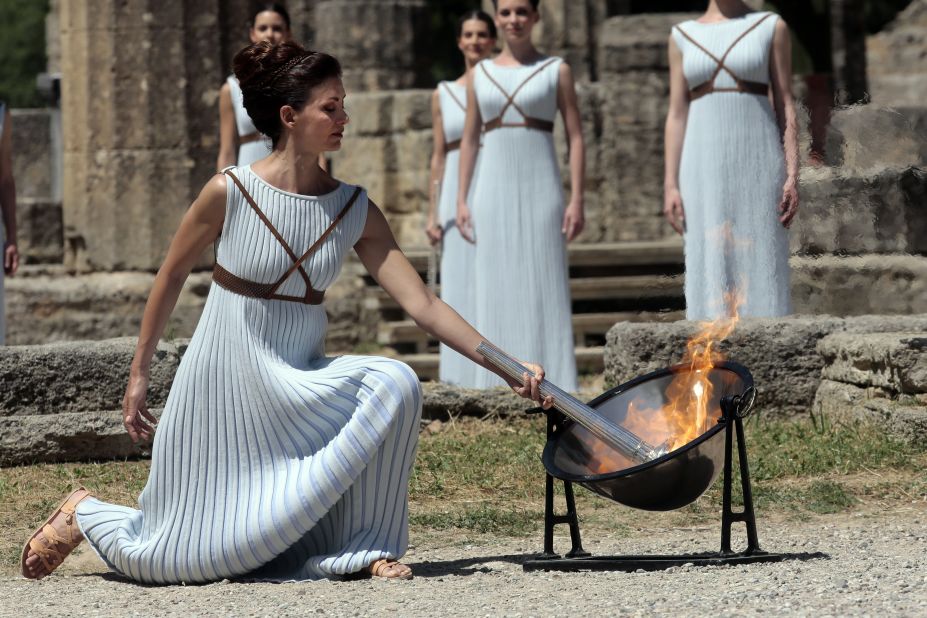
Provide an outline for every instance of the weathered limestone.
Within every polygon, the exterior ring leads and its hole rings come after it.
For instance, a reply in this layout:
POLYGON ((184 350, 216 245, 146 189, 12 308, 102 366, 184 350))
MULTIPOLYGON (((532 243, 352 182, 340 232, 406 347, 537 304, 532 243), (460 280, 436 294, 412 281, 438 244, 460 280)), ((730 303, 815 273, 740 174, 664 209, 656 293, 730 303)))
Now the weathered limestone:
POLYGON ((838 168, 804 168, 801 181, 802 209, 791 234, 792 252, 803 253, 875 254, 900 253, 927 253, 927 169, 914 167, 900 168, 882 168, 876 172, 863 175, 848 175, 838 168))
POLYGON ((919 255, 870 255, 857 256, 829 255, 793 255, 790 260, 791 272, 791 290, 794 311, 798 314, 824 314, 843 316, 875 314, 896 315, 927 313, 927 257, 919 255))
POLYGON ((927 49, 927 0, 915 0, 881 32, 867 39, 866 46, 868 69, 869 92, 873 101, 882 105, 923 106, 927 100, 927 65, 924 60, 927 49))
POLYGON ((877 104, 849 106, 833 112, 827 131, 826 161, 829 166, 841 168, 842 173, 848 175, 871 175, 887 168, 905 168, 913 166, 927 166, 927 108, 902 108, 898 109, 877 104))
MULTIPOLYGON (((758 408, 762 413, 788 416, 809 413, 821 379, 821 372, 825 364, 824 358, 816 347, 818 341, 834 333, 843 332, 855 335, 902 331, 927 333, 927 315, 911 316, 864 316, 844 319, 827 316, 800 316, 771 319, 744 319, 728 340, 719 347, 731 360, 746 366, 754 376, 759 393, 758 408)), ((698 329, 698 323, 681 321, 667 324, 618 323, 608 332, 605 356, 605 379, 607 384, 616 385, 639 375, 680 362, 685 350, 685 343, 698 329)))
POLYGON ((922 331, 913 333, 894 333, 855 335, 838 333, 827 336, 817 344, 817 350, 824 360, 823 379, 817 391, 813 406, 813 413, 835 419, 856 419, 877 422, 889 433, 903 440, 923 445, 927 443, 927 354, 927 333, 922 331))
POLYGON ((343 77, 346 89, 350 92, 374 91, 413 87, 422 84, 427 70, 427 50, 417 48, 421 42, 415 35, 427 27, 427 6, 423 0, 319 0, 313 12, 317 27, 315 45, 319 49, 335 55, 341 62, 344 70, 343 77))
POLYGON ((155 270, 162 260, 170 238, 199 187, 213 172, 217 145, 216 95, 220 73, 219 54, 218 2, 135 0, 129 3, 104 0, 100 2, 65 2, 60 4, 62 83, 62 105, 64 132, 64 212, 67 266, 82 270, 155 270))

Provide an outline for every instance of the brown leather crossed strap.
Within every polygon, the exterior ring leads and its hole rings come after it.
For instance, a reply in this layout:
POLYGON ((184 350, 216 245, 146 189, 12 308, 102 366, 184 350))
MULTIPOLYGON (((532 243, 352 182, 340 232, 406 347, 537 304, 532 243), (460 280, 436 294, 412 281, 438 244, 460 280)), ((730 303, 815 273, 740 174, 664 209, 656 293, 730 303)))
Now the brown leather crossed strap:
POLYGON ((694 101, 706 95, 716 92, 737 92, 768 96, 769 84, 742 79, 724 64, 726 60, 732 50, 751 32, 773 14, 768 13, 753 24, 739 36, 728 48, 720 59, 713 54, 682 29, 680 25, 676 27, 682 35, 716 62, 717 66, 711 77, 700 85, 690 89, 689 94, 689 100, 694 101), (728 73, 735 80, 736 88, 721 88, 715 87, 715 81, 722 70, 728 73))
POLYGON ((254 142, 259 140, 262 138, 262 134, 258 132, 254 132, 249 134, 239 137, 239 144, 244 144, 254 142))
POLYGON ((557 58, 550 58, 533 72, 510 94, 494 79, 486 69, 484 63, 479 64, 485 75, 502 93, 506 97, 507 101, 496 118, 488 121, 483 125, 484 133, 503 127, 525 127, 546 132, 553 132, 554 123, 548 120, 530 117, 518 105, 514 100, 521 88, 548 66, 557 60, 557 58), (502 120, 509 107, 514 107, 522 116, 524 121, 520 123, 507 123, 502 120))
POLYGON ((231 178, 262 222, 269 230, 293 261, 292 265, 276 282, 262 283, 244 279, 228 271, 217 262, 214 267, 213 280, 222 287, 234 293, 253 298, 289 301, 312 305, 321 304, 324 298, 325 290, 315 290, 312 286, 308 275, 302 265, 305 260, 319 247, 344 217, 356 201, 361 191, 361 187, 357 187, 349 200, 320 237, 298 258, 293 251, 256 203, 237 177, 229 169, 223 172, 231 178), (294 272, 298 272, 306 285, 306 293, 303 297, 279 294, 275 293, 294 272))

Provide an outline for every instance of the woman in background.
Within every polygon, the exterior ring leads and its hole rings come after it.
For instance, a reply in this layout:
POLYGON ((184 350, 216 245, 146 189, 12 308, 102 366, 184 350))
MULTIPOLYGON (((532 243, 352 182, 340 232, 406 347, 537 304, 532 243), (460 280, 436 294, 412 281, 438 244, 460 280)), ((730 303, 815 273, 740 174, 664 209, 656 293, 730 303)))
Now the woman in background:
POLYGON ((670 78, 670 103, 665 132, 665 188, 664 213, 674 229, 685 237, 685 290, 688 320, 716 319, 738 313, 743 316, 779 316, 791 313, 788 229, 798 209, 798 135, 794 102, 791 91, 791 46, 788 26, 774 13, 753 11, 741 0, 710 0, 706 12, 700 17, 674 26, 669 42, 670 78))
MULTIPOLYGON (((457 30, 457 45, 464 57, 466 71, 456 81, 441 81, 432 96, 433 152, 431 162, 431 188, 426 233, 432 245, 442 244, 441 271, 441 298, 466 320, 473 321, 473 271, 475 252, 475 246, 463 238, 456 228, 456 205, 458 186, 460 139, 462 135, 466 116, 466 83, 474 66, 492 53, 496 40, 496 28, 491 17, 485 11, 470 11, 459 19, 457 30)), ((439 381, 470 387, 476 384, 476 365, 447 346, 440 345, 439 381)))
POLYGON ((0 100, 0 210, 2 210, 3 240, 3 271, 0 275, 0 345, 5 345, 5 314, 3 282, 3 276, 12 276, 16 273, 19 263, 19 257, 17 245, 16 192, 12 166, 12 137, 11 116, 9 110, 4 102, 0 100))
MULTIPOLYGON (((566 244, 581 232, 585 222, 583 201, 585 152, 572 70, 561 58, 544 56, 532 45, 531 32, 540 19, 537 0, 497 0, 495 21, 506 46, 496 59, 482 61, 473 70, 468 85, 467 115, 461 148, 457 222, 461 235, 476 243, 474 296, 476 328, 518 356, 543 359, 550 380, 569 391, 577 388, 566 244), (554 120, 558 110, 563 117, 569 149, 571 199, 564 208, 562 183, 553 140, 554 120), (481 127, 483 132, 478 169, 477 160, 481 127)), ((479 369, 476 386, 486 388, 504 383, 495 376, 479 369)))

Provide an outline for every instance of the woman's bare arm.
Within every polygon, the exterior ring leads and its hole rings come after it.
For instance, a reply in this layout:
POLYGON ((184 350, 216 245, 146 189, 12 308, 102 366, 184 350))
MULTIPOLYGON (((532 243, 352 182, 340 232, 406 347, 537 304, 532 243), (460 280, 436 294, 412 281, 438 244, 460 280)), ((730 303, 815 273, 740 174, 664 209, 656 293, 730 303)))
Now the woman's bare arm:
POLYGON ((581 233, 585 223, 584 200, 585 170, 585 148, 580 115, 572 70, 566 62, 560 64, 557 94, 558 106, 564 121, 569 151, 569 163, 571 183, 571 198, 564 214, 563 231, 569 243, 581 233))
POLYGON ((791 59, 791 36, 787 25, 781 18, 776 26, 773 42, 770 66, 773 100, 783 145, 787 176, 778 210, 781 222, 785 227, 789 227, 797 211, 799 200, 798 190, 799 170, 799 152, 797 119, 794 99, 791 89, 792 74, 791 59))
POLYGON ((231 98, 229 83, 224 83, 220 89, 219 96, 220 140, 219 152, 217 158, 217 171, 236 164, 237 160, 237 149, 238 135, 234 110, 231 98))
POLYGON ((428 211, 426 221, 426 233, 431 244, 434 245, 440 242, 443 233, 442 222, 437 222, 437 211, 440 187, 444 172, 446 158, 445 145, 445 137, 443 131, 443 122, 440 105, 440 97, 437 88, 432 95, 431 109, 432 115, 433 149, 430 164, 430 178, 428 211))
POLYGON ((539 375, 539 380, 531 380, 527 387, 522 388, 485 361, 476 351, 477 346, 486 339, 449 306, 441 300, 427 287, 399 248, 383 214, 374 203, 370 201, 366 225, 361 238, 355 246, 358 256, 369 272, 384 289, 422 329, 479 365, 499 375, 520 395, 538 400, 537 385, 544 371, 536 365, 528 366, 539 375))
POLYGON ((141 417, 153 423, 156 419, 147 412, 146 395, 151 358, 190 271, 204 251, 220 234, 224 221, 226 197, 225 175, 217 175, 208 182, 183 218, 173 238, 164 261, 155 278, 144 312, 135 353, 130 368, 129 382, 123 402, 124 424, 133 441, 150 438, 154 430, 141 417))
POLYGON ((670 72, 670 93, 669 108, 665 125, 664 143, 665 157, 664 202, 664 215, 677 233, 683 234, 685 226, 685 214, 678 183, 680 163, 686 129, 689 105, 688 85, 682 67, 682 55, 672 36, 669 37, 668 49, 670 72))
POLYGON ((457 222, 458 230, 466 240, 473 242, 471 215, 467 200, 479 150, 482 121, 474 88, 473 80, 476 69, 475 67, 467 76, 467 108, 464 128, 461 140, 457 203, 457 222))
POLYGON ((3 130, 0 136, 0 205, 5 233, 2 255, 4 271, 9 275, 14 275, 18 267, 19 259, 17 240, 16 191, 12 165, 12 136, 11 114, 8 108, 4 111, 3 130))

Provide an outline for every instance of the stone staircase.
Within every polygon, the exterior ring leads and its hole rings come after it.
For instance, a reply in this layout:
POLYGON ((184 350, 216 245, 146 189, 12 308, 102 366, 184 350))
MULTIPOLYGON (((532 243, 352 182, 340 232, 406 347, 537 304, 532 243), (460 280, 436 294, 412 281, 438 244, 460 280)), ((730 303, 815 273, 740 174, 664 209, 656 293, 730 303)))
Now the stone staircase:
MULTIPOLYGON (((601 373, 603 369, 603 353, 606 333, 613 324, 623 321, 638 322, 675 321, 684 317, 683 269, 683 250, 680 240, 673 239, 665 241, 576 244, 569 246, 570 281, 573 315, 572 319, 576 358, 580 373, 601 373)), ((410 365, 423 380, 436 380, 438 373, 437 342, 419 328, 383 290, 368 275, 365 301, 379 312, 378 343, 410 365)), ((428 269, 429 249, 407 250, 406 255, 424 280, 428 269)))

